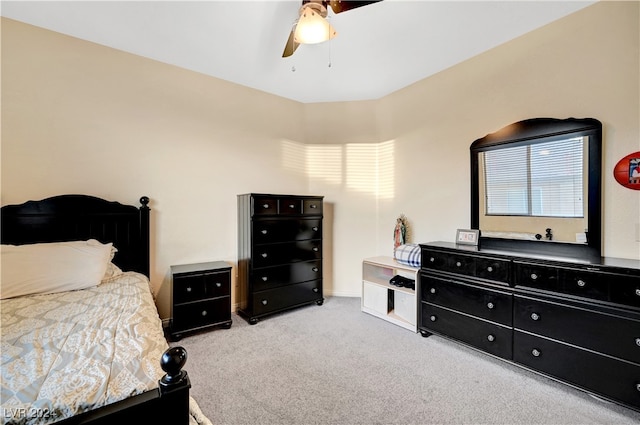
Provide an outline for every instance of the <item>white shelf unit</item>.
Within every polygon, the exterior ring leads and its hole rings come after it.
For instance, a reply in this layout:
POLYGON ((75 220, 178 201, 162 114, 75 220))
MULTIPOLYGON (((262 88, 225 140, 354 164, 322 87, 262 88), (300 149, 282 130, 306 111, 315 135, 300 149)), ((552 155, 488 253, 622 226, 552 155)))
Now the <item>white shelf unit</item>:
POLYGON ((416 290, 392 285, 388 282, 393 276, 398 275, 414 280, 418 286, 418 268, 398 263, 394 258, 386 256, 380 256, 363 259, 363 272, 361 306, 362 311, 383 319, 417 333, 417 309, 416 290))

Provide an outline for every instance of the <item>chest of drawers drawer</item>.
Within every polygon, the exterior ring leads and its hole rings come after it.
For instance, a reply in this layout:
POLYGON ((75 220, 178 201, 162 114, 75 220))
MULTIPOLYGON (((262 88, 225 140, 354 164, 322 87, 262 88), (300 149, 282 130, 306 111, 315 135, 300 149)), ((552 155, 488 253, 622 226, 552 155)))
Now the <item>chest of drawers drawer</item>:
POLYGON ((285 220, 273 219, 262 219, 254 221, 253 226, 254 241, 257 244, 271 243, 289 241, 315 239, 321 239, 322 235, 322 219, 314 219, 285 220))
POLYGON ((289 308, 293 306, 305 304, 318 300, 322 298, 322 280, 313 280, 315 281, 304 282, 256 292, 253 295, 253 310, 255 315, 260 315, 277 311, 289 308))
POLYGON ((475 316, 484 319, 511 326, 512 322, 512 295, 507 292, 503 292, 457 281, 439 278, 422 272, 420 276, 421 298, 424 301, 475 316))
POLYGON ((476 256, 426 249, 421 250, 422 267, 438 271, 460 274, 466 276, 470 276, 507 284, 510 280, 510 263, 508 260, 486 256, 476 256))
POLYGON ((585 298, 632 306, 640 306, 640 276, 616 273, 594 269, 582 268, 551 267, 535 263, 515 262, 515 285, 523 287, 567 294, 585 298))
POLYGON ((303 261, 317 260, 322 258, 322 240, 306 240, 304 241, 286 242, 270 244, 255 245, 252 256, 253 266, 255 268, 265 267, 294 262, 303 261))
POLYGON ((303 282, 322 278, 322 260, 314 260, 316 261, 296 262, 277 266, 260 268, 254 269, 250 278, 253 286, 253 291, 260 291, 288 284, 294 282, 303 282))
POLYGON ((591 308, 543 300, 520 295, 514 295, 514 327, 522 330, 593 350, 640 364, 640 312, 635 319, 629 317, 622 317, 614 312, 604 312, 596 311, 591 308))
POLYGON ((640 365, 622 361, 587 350, 515 330, 514 335, 514 343, 513 360, 518 363, 607 398, 640 409, 640 365))
POLYGON ((470 345, 481 350, 503 358, 512 359, 512 328, 501 326, 494 323, 481 320, 443 308, 429 304, 421 303, 421 328, 426 329, 432 332, 445 335, 470 345))

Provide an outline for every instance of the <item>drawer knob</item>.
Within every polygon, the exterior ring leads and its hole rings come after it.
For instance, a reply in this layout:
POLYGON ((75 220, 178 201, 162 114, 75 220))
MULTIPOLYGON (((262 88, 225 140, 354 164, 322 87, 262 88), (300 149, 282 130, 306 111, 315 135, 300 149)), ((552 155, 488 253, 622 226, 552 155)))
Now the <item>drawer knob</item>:
POLYGON ((438 319, 437 318, 435 315, 431 315, 430 318, 431 321, 434 322, 438 319))
POLYGON ((292 209, 296 208, 295 207, 295 204, 289 204, 289 208, 292 209))
POLYGON ((532 273, 530 277, 531 277, 532 280, 537 280, 538 276, 536 275, 538 274, 532 273))
POLYGON ((220 288, 222 285, 220 282, 217 282, 215 283, 216 287, 220 288))
POLYGON ((488 266, 487 269, 488 272, 492 272, 493 271, 493 267, 492 266, 488 266))
POLYGON ((319 290, 318 288, 313 288, 313 290, 312 288, 313 292, 317 293, 319 290))
POLYGON ((429 261, 432 262, 436 261, 435 260, 435 258, 434 257, 430 257, 429 261))
POLYGON ((261 233, 264 235, 265 235, 269 232, 265 229, 264 229, 260 231, 262 232, 261 233))
POLYGON ((207 315, 208 314, 206 310, 203 310, 201 313, 201 314, 203 317, 207 315))
POLYGON ((265 204, 267 203, 263 204, 262 206, 264 209, 268 209, 269 208, 269 204, 265 204))
POLYGON ((320 229, 316 226, 315 226, 313 227, 312 228, 312 229, 314 232, 319 230, 320 229))
POLYGON ((436 292, 436 288, 430 288, 430 292, 431 294, 435 294, 436 292))
POLYGON ((531 317, 532 320, 537 321, 541 318, 540 317, 539 314, 538 314, 534 312, 535 313, 532 313, 530 317, 531 317))
POLYGON ((263 276, 262 279, 265 283, 268 279, 268 277, 267 276, 263 276))
POLYGON ((319 248, 318 247, 313 247, 312 249, 314 252, 318 252, 319 250, 319 248))
POLYGON ((310 204, 310 208, 312 209, 316 209, 317 207, 317 205, 315 204, 310 204))
POLYGON ((636 296, 640 296, 640 288, 639 288, 635 290, 635 294, 636 296))
POLYGON ((493 342, 495 340, 495 336, 491 334, 487 336, 487 339, 489 342, 493 342))
POLYGON ((314 272, 318 272, 319 271, 318 267, 313 267, 312 270, 314 272))
POLYGON ((263 253, 260 255, 264 258, 267 258, 268 254, 267 253, 263 253))
POLYGON ((186 292, 192 292, 192 288, 191 287, 187 287, 186 290, 186 292))
POLYGON ((461 266, 461 262, 457 261, 459 262, 456 262, 456 266, 459 267, 461 266))
POLYGON ((537 349, 534 348, 531 353, 535 357, 539 357, 541 355, 541 351, 537 349))
POLYGON ((640 347, 640 338, 636 338, 635 341, 636 345, 640 347))
POLYGON ((584 287, 586 284, 586 282, 580 279, 577 281, 577 285, 580 287, 584 287))
POLYGON ((268 303, 269 302, 265 299, 263 299, 262 302, 263 305, 267 305, 268 303))
POLYGON ((487 308, 489 309, 493 309, 495 307, 493 303, 492 302, 488 302, 490 303, 487 303, 487 308))
POLYGON ((640 384, 636 384, 636 388, 639 392, 640 390, 640 384))

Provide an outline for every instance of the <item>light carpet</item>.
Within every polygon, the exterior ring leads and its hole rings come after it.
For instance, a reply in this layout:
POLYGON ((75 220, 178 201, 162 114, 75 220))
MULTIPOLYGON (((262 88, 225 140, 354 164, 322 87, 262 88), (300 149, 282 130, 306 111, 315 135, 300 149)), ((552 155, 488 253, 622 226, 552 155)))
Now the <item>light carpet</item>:
POLYGON ((189 336, 173 344, 185 347, 189 355, 186 365, 192 384, 191 394, 197 400, 204 414, 216 425, 295 424, 633 424, 640 424, 640 412, 596 399, 583 392, 437 336, 426 338, 360 311, 360 298, 328 297, 323 306, 312 305, 265 318, 253 326, 234 314, 232 329, 218 329, 189 336))

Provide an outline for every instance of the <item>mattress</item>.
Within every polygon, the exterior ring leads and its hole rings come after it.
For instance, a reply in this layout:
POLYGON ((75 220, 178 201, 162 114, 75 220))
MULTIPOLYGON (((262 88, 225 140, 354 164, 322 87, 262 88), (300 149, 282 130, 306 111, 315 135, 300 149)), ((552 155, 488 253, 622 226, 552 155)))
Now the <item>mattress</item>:
POLYGON ((51 294, 26 296, 0 301, 1 323, 1 409, 0 421, 4 424, 41 424, 54 422, 158 387, 158 380, 164 375, 159 362, 168 345, 163 334, 162 326, 146 276, 133 272, 124 272, 92 288, 51 294))

